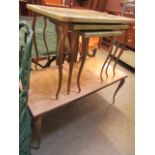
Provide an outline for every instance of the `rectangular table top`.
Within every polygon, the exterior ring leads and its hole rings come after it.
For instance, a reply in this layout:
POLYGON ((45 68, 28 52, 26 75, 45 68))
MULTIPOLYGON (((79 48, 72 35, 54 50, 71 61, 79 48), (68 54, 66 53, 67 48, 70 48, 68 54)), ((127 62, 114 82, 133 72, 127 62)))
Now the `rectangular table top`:
POLYGON ((29 100, 28 105, 32 115, 34 118, 44 114, 53 110, 59 107, 72 102, 79 99, 96 92, 123 79, 124 79, 128 76, 127 75, 121 71, 117 69, 116 70, 116 75, 113 79, 112 67, 111 66, 108 70, 108 74, 109 76, 107 80, 105 80, 106 78, 104 73, 103 76, 104 80, 102 84, 100 78, 100 71, 102 67, 104 61, 101 61, 101 60, 94 57, 92 58, 87 58, 86 64, 81 76, 81 91, 82 92, 78 93, 77 82, 76 83, 77 75, 79 68, 80 62, 76 63, 73 69, 72 84, 70 95, 67 95, 66 85, 67 85, 69 65, 66 63, 64 63, 63 70, 63 75, 62 88, 58 100, 55 99, 56 89, 57 91, 58 77, 58 71, 57 66, 52 66, 52 67, 41 70, 35 71, 31 71, 30 82, 29 96, 29 100))
POLYGON ((44 16, 49 17, 53 19, 61 22, 74 23, 92 23, 92 24, 96 23, 101 24, 105 23, 118 24, 126 24, 133 23, 134 21, 134 19, 120 16, 113 15, 106 13, 96 11, 88 10, 83 10, 68 8, 62 8, 46 6, 37 5, 27 4, 27 8, 32 11, 44 16))

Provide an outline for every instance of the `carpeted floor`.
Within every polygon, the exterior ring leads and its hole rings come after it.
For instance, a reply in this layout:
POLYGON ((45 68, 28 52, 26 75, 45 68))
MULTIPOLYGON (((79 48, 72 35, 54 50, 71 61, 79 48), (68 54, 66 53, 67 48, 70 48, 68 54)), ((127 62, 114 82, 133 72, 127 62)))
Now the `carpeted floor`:
MULTIPOLYGON (((43 122, 43 136, 41 145, 39 150, 32 150, 32 155, 134 155, 134 119, 135 89, 134 78, 135 76, 133 72, 122 66, 118 65, 117 67, 128 74, 128 77, 124 85, 118 93, 116 97, 115 105, 111 104, 113 94, 118 84, 115 84, 98 92, 94 94, 55 110, 46 117, 43 122)), ((106 52, 101 50, 97 52, 97 56, 101 59, 105 59, 106 52)))

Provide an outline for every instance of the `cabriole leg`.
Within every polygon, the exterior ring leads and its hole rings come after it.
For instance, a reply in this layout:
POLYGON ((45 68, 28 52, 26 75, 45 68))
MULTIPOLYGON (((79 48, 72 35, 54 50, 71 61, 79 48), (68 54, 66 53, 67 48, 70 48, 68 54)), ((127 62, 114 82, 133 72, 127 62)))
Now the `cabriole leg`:
POLYGON ((57 100, 61 89, 62 81, 62 72, 64 59, 65 49, 64 51, 65 47, 65 43, 68 31, 68 26, 66 25, 62 26, 57 26, 57 33, 60 33, 58 34, 59 38, 58 36, 57 52, 58 52, 57 57, 56 59, 58 60, 56 61, 59 69, 59 77, 58 86, 56 94, 56 98, 57 100), (61 34, 60 32, 61 30, 61 34))
POLYGON ((113 96, 113 103, 112 101, 113 105, 115 103, 115 99, 116 95, 125 82, 125 79, 124 78, 122 79, 121 80, 113 96))
POLYGON ((72 32, 71 41, 71 50, 69 54, 70 55, 69 58, 70 58, 69 69, 68 83, 67 88, 67 94, 71 93, 70 92, 71 82, 72 73, 75 60, 76 56, 76 48, 77 40, 79 37, 79 36, 78 32, 74 31, 72 32))
POLYGON ((42 117, 40 117, 38 118, 33 120, 33 124, 34 130, 36 134, 37 138, 37 145, 35 146, 33 146, 30 148, 35 149, 39 149, 41 141, 42 133, 42 117))
POLYGON ((78 90, 80 94, 81 89, 80 84, 80 79, 81 75, 84 65, 86 58, 88 48, 89 38, 82 37, 82 52, 81 63, 80 68, 78 73, 77 82, 78 90))

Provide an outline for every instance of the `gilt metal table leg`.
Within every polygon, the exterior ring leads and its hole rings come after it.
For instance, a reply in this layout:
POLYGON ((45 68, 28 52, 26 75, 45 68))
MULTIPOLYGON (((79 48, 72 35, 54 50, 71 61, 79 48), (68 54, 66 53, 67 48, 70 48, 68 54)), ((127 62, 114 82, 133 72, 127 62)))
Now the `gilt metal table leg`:
POLYGON ((110 64, 112 61, 113 59, 114 61, 114 58, 119 48, 117 47, 119 46, 117 46, 112 56, 111 56, 109 61, 106 67, 106 81, 108 78, 108 69, 110 65, 110 64))
POLYGON ((49 67, 54 60, 56 60, 56 56, 52 56, 54 57, 50 59, 44 66, 44 68, 49 67))
POLYGON ((81 89, 80 84, 80 79, 81 75, 84 65, 86 58, 88 48, 89 38, 82 37, 82 50, 81 63, 80 68, 78 73, 77 82, 78 90, 80 94, 81 89))
POLYGON ((37 141, 37 145, 35 146, 33 146, 30 148, 35 149, 39 149, 41 141, 42 133, 42 119, 44 118, 40 117, 36 119, 33 121, 33 125, 35 132, 36 130, 37 141))
POLYGON ((126 30, 125 33, 125 35, 123 43, 123 47, 122 47, 120 52, 118 56, 116 57, 113 69, 113 78, 115 75, 115 69, 119 59, 121 56, 125 48, 126 42, 127 42, 128 34, 128 30, 126 30))
POLYGON ((122 54, 124 49, 122 48, 118 55, 115 59, 115 62, 113 68, 113 77, 114 79, 116 72, 115 74, 115 69, 119 59, 122 54))
POLYGON ((60 27, 59 25, 61 32, 59 35, 60 36, 58 41, 57 52, 58 53, 57 56, 57 64, 59 68, 59 79, 58 86, 56 94, 56 98, 57 100, 61 89, 62 81, 62 71, 64 59, 65 49, 65 43, 67 35, 68 30, 68 26, 66 25, 60 27))
POLYGON ((70 92, 71 81, 73 68, 75 60, 76 54, 76 48, 77 40, 79 37, 79 32, 75 31, 72 32, 71 41, 71 50, 69 54, 70 56, 69 55, 70 60, 69 67, 69 74, 68 79, 67 90, 67 94, 71 93, 70 92))
POLYGON ((110 44, 110 48, 109 53, 103 65, 101 70, 100 75, 101 82, 103 82, 103 79, 102 74, 105 66, 108 61, 108 59, 109 59, 111 54, 113 50, 113 39, 112 39, 110 44))
POLYGON ((70 62, 70 57, 71 49, 71 45, 69 39, 69 33, 66 38, 65 45, 65 59, 69 64, 70 62))
POLYGON ((115 99, 116 95, 125 82, 125 78, 121 79, 121 80, 113 96, 113 103, 112 101, 113 105, 115 103, 115 99))
POLYGON ((62 66, 64 65, 60 64, 59 65, 59 79, 58 86, 56 94, 56 99, 58 99, 61 88, 62 82, 62 69, 63 67, 62 66))
POLYGON ((75 47, 75 59, 74 57, 75 60, 73 61, 77 62, 78 53, 79 51, 79 34, 78 34, 75 47))

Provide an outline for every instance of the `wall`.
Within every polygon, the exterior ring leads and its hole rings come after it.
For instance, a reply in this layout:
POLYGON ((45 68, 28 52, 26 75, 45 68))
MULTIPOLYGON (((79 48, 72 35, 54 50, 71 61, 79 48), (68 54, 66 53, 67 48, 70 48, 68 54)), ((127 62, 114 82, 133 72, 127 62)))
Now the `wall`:
POLYGON ((83 2, 81 6, 75 1, 77 0, 67 0, 64 2, 68 5, 70 5, 71 1, 72 2, 72 6, 75 7, 80 7, 89 8, 93 10, 103 11, 105 7, 105 4, 107 0, 87 0, 83 2))
POLYGON ((106 10, 110 10, 117 11, 117 12, 121 11, 121 0, 107 0, 106 10))
MULTIPOLYGON (((104 11, 107 3, 109 0, 98 0, 98 2, 96 10, 100 11, 104 11)), ((113 0, 113 1, 114 1, 115 0, 113 0)))
POLYGON ((62 4, 63 0, 42 0, 47 4, 62 4))

